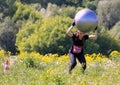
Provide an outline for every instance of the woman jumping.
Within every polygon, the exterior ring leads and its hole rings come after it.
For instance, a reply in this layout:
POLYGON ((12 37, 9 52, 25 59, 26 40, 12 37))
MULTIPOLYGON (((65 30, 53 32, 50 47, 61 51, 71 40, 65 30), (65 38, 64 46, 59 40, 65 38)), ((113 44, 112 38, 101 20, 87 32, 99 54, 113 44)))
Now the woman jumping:
POLYGON ((75 31, 77 32, 72 32, 72 28, 75 26, 75 22, 74 21, 70 27, 69 27, 67 31, 67 35, 71 37, 73 42, 73 43, 69 51, 69 55, 71 63, 69 70, 69 72, 70 74, 72 70, 76 65, 77 64, 76 59, 76 57, 81 64, 83 69, 83 73, 85 71, 86 67, 86 60, 84 56, 84 52, 83 47, 85 40, 89 39, 93 39, 97 38, 97 27, 95 28, 94 33, 95 34, 90 35, 86 34, 79 30, 75 31))

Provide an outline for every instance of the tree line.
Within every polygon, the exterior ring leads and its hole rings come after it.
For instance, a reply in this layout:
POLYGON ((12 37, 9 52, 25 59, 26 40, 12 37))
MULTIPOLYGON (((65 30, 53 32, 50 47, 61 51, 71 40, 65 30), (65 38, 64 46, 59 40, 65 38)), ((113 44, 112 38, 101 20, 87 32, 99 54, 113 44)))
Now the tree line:
POLYGON ((92 42, 88 40, 85 44, 87 44, 85 48, 85 52, 87 53, 100 52, 106 55, 111 51, 115 49, 120 50, 119 42, 119 38, 120 34, 118 30, 119 26, 119 19, 120 21, 119 15, 118 17, 120 11, 119 6, 120 6, 120 2, 119 0, 113 1, 115 0, 110 0, 108 4, 105 0, 100 1, 96 0, 65 0, 61 2, 61 0, 28 0, 1 0, 0 3, 0 49, 3 49, 7 51, 11 51, 14 55, 17 52, 27 51, 28 52, 36 51, 42 54, 53 53, 63 54, 68 53, 68 49, 70 48, 71 42, 70 38, 66 35, 66 31, 67 29, 71 24, 75 14, 80 10, 86 8, 86 7, 93 10, 97 13, 99 20, 99 24, 98 29, 99 33, 98 35, 98 39, 92 42))

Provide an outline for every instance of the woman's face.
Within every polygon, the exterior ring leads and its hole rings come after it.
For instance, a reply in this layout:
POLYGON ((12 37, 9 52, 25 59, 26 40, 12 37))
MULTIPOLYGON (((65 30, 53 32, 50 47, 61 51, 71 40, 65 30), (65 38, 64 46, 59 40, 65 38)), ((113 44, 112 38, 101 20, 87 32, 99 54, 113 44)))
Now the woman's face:
POLYGON ((82 38, 84 34, 82 34, 84 33, 79 30, 77 30, 76 35, 78 37, 82 38))

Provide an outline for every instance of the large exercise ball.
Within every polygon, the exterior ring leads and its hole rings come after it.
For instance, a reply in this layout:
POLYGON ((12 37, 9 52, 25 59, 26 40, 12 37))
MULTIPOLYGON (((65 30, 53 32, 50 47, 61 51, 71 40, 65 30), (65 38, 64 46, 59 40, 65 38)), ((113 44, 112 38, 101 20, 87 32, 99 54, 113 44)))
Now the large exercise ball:
POLYGON ((98 24, 98 18, 95 12, 89 9, 82 9, 84 10, 80 10, 80 11, 76 13, 75 18, 74 17, 76 27, 80 30, 84 32, 88 32, 94 30, 94 29, 98 24))

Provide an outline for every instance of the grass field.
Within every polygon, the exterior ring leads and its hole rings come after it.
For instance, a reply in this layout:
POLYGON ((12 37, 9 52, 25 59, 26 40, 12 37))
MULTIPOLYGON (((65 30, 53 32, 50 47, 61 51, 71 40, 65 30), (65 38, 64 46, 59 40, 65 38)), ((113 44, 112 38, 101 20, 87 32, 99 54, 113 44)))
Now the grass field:
MULTIPOLYGON (((72 70, 72 74, 68 74, 68 70, 70 62, 69 57, 68 55, 64 55, 60 57, 59 58, 57 54, 47 55, 45 55, 43 56, 39 54, 35 53, 30 53, 32 54, 25 53, 18 55, 16 60, 11 64, 10 65, 9 73, 5 74, 3 72, 4 64, 3 64, 6 59, 7 58, 1 58, 0 63, 1 63, 0 70, 0 85, 120 85, 120 61, 120 53, 115 51, 110 54, 111 57, 109 59, 104 56, 100 54, 94 54, 94 53, 90 55, 88 54, 86 54, 87 66, 87 68, 84 74, 82 73, 81 68, 81 64, 77 63, 77 65, 73 71, 72 70)), ((10 59, 9 57, 9 60, 11 63, 10 59)))

